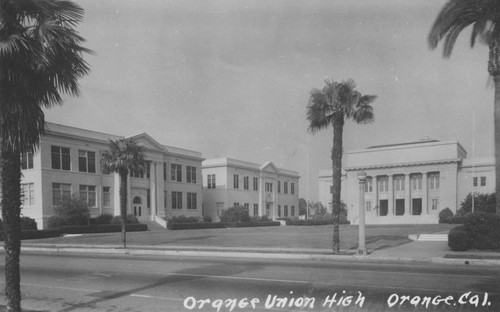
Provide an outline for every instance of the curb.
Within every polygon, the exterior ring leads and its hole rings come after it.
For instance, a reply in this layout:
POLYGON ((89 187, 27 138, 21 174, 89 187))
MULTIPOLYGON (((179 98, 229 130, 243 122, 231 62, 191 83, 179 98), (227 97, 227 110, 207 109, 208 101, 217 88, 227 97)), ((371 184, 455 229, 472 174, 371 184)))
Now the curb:
POLYGON ((232 258, 290 260, 315 260, 345 262, 376 263, 408 263, 419 264, 431 263, 443 265, 470 266, 500 266, 500 259, 443 258, 441 257, 416 258, 381 256, 365 256, 353 254, 340 255, 321 253, 268 252, 264 252, 257 250, 210 250, 206 249, 202 250, 194 248, 184 248, 170 249, 155 247, 146 249, 142 248, 130 248, 124 249, 116 246, 112 247, 91 246, 87 245, 83 246, 26 246, 21 248, 22 251, 31 252, 81 253, 108 254, 141 255, 155 255, 195 257, 232 258))

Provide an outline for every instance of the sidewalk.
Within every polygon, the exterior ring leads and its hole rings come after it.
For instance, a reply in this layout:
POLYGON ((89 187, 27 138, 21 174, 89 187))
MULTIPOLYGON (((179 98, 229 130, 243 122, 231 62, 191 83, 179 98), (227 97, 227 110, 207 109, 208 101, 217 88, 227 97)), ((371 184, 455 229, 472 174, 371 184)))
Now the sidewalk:
POLYGON ((22 251, 41 252, 86 253, 145 255, 161 255, 195 257, 233 257, 251 259, 312 260, 337 261, 347 261, 389 263, 432 263, 454 265, 500 266, 500 252, 482 252, 478 251, 466 252, 454 252, 449 249, 446 241, 415 241, 394 247, 372 251, 366 256, 356 255, 356 250, 345 250, 335 256, 330 249, 279 248, 218 247, 206 246, 183 246, 163 245, 159 246, 129 245, 124 249, 118 245, 55 244, 41 243, 22 243, 22 251))

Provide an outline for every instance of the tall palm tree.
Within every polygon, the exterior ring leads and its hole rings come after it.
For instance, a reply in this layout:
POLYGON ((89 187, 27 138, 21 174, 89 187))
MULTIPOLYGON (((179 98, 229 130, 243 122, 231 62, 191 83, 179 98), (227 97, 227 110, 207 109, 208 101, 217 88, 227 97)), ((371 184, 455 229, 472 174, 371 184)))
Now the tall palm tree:
POLYGON ((428 37, 428 44, 431 49, 435 49, 440 40, 444 39, 443 52, 443 56, 446 58, 450 57, 457 38, 461 31, 472 24, 472 30, 470 43, 473 48, 478 37, 482 43, 489 45, 488 73, 493 77, 495 87, 494 104, 494 127, 496 185, 496 213, 500 216, 500 2, 496 0, 450 0, 443 6, 432 27, 428 37))
POLYGON ((126 233, 127 205, 127 179, 128 175, 131 171, 140 172, 144 170, 145 159, 144 158, 144 150, 143 146, 138 145, 136 141, 132 138, 127 138, 129 139, 110 140, 109 145, 109 150, 101 157, 101 165, 109 171, 118 173, 120 178, 120 188, 119 192, 120 196, 121 235, 122 238, 123 248, 126 248, 126 233))
POLYGON ((359 124, 369 123, 374 120, 373 108, 370 104, 377 98, 373 95, 361 95, 361 93, 355 90, 356 86, 354 81, 350 79, 339 83, 332 80, 325 80, 325 86, 321 89, 312 89, 307 108, 307 120, 310 122, 309 127, 309 132, 314 133, 327 128, 331 125, 333 128, 333 146, 331 154, 332 164, 332 212, 334 216, 333 237, 333 241, 332 248, 334 253, 339 253, 340 248, 339 225, 341 202, 340 198, 341 194, 341 179, 343 139, 342 137, 344 124, 346 119, 351 119, 359 124))
POLYGON ((5 268, 7 307, 9 311, 21 311, 20 274, 19 258, 20 254, 20 208, 21 204, 20 187, 21 174, 20 154, 34 151, 44 130, 45 121, 42 108, 64 103, 61 94, 79 95, 78 79, 88 74, 89 67, 82 57, 83 52, 90 52, 79 45, 85 40, 73 29, 83 18, 83 9, 69 1, 43 0, 0 0, 0 140, 2 195, 1 207, 4 226, 6 259, 5 268))

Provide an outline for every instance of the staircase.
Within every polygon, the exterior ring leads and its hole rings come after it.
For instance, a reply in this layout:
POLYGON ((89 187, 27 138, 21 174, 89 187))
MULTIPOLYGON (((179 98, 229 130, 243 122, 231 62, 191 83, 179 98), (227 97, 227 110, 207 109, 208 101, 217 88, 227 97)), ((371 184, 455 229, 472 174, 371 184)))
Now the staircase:
POLYGON ((421 234, 420 236, 419 234, 417 241, 438 241, 447 242, 448 240, 448 234, 421 234))

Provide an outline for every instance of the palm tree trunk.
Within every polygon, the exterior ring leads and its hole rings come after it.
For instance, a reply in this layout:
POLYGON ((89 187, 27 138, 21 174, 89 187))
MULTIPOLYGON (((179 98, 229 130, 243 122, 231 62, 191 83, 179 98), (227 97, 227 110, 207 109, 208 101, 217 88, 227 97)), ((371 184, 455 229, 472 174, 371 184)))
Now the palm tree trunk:
POLYGON ((344 117, 342 114, 338 114, 334 116, 333 127, 333 145, 331 157, 332 161, 332 205, 333 227, 333 238, 332 249, 334 253, 340 253, 340 235, 339 231, 340 223, 340 208, 342 165, 342 148, 343 144, 342 140, 344 121, 344 117))
POLYGON ((5 253, 5 292, 7 303, 7 311, 21 311, 20 271, 20 249, 21 245, 20 238, 20 223, 21 191, 20 187, 21 177, 21 167, 19 153, 5 150, 2 151, 1 165, 2 183, 2 213, 5 241, 4 245, 5 253))
POLYGON ((494 128, 495 134, 494 132, 495 150, 495 168, 496 184, 495 189, 496 193, 495 198, 496 196, 496 214, 500 217, 500 73, 497 73, 494 77, 495 90, 494 109, 494 128))
POLYGON ((121 236, 122 240, 123 248, 126 248, 126 229, 127 207, 127 175, 129 175, 125 172, 120 172, 120 188, 119 192, 120 196, 120 204, 121 236))

